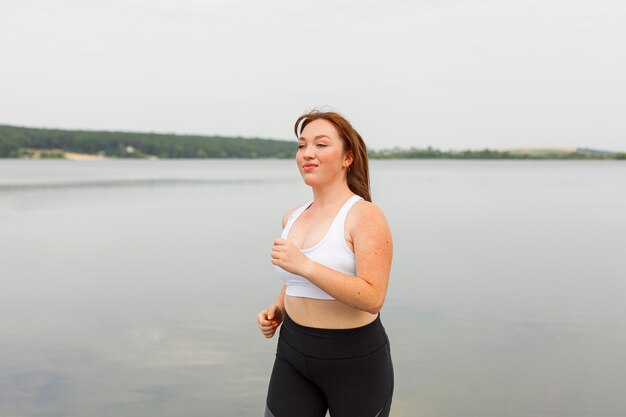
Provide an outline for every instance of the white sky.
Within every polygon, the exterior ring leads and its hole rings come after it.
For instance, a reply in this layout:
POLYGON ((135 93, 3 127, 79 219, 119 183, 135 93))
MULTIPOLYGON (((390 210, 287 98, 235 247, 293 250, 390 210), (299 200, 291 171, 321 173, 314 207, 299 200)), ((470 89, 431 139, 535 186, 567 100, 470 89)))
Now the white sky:
POLYGON ((345 114, 372 149, 431 146, 442 149, 537 146, 577 146, 626 151, 626 3, 622 0, 519 0, 325 1, 269 0, 264 1, 210 0, 0 0, 0 124, 45 127, 251 136, 295 140, 292 132, 294 120, 305 110, 322 106, 345 114))

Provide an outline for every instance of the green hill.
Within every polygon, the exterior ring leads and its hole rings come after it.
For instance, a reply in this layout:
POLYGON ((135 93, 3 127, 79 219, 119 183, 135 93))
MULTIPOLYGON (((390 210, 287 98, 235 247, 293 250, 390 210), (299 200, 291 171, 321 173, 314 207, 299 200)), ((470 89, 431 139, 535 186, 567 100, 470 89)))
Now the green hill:
POLYGON ((35 155, 42 157, 62 157, 65 152, 97 155, 114 158, 146 158, 150 157, 163 158, 294 158, 298 146, 295 141, 289 141, 253 138, 143 133, 136 133, 109 131, 92 131, 30 128, 0 125, 0 157, 9 158, 31 157, 35 155))

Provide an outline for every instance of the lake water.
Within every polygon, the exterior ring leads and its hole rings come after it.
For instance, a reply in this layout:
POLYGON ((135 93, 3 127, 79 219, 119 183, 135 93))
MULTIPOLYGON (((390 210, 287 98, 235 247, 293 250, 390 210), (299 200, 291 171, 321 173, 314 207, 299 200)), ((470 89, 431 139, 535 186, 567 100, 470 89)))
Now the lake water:
MULTIPOLYGON (((283 212, 311 199, 310 189, 302 182, 293 160, 179 160, 133 161, 0 160, 0 416, 262 417, 278 336, 266 340, 257 328, 256 313, 274 301, 282 286, 270 261, 271 242, 280 234, 283 212)), ((396 379, 392 410, 393 417, 625 416, 626 409, 626 163, 620 161, 513 161, 375 160, 370 164, 373 200, 385 212, 394 237, 394 256, 388 294, 380 316, 390 338, 396 379)))

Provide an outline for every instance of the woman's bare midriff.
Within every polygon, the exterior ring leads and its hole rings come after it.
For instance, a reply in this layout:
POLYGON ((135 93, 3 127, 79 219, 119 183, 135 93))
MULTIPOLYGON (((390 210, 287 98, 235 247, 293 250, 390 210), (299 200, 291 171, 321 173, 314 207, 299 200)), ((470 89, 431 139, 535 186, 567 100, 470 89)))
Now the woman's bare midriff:
POLYGON ((370 323, 376 319, 379 314, 374 314, 351 307, 337 300, 328 300, 284 295, 284 306, 287 313, 293 321, 304 326, 310 327, 336 329, 361 327, 370 323))

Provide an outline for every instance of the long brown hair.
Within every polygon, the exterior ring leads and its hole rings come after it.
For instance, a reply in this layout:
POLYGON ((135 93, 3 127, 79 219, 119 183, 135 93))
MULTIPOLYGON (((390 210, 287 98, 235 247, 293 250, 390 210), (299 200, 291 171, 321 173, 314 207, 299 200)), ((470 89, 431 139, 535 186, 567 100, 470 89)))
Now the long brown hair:
POLYGON ((356 131, 345 117, 336 112, 325 112, 314 110, 300 116, 297 120, 294 127, 294 133, 298 139, 300 134, 307 124, 316 119, 323 119, 333 124, 338 132, 343 144, 344 152, 352 152, 353 157, 353 161, 347 173, 347 182, 350 190, 364 199, 371 202, 371 197, 369 177, 368 158, 366 146, 360 134, 356 131), (298 127, 301 122, 300 133, 298 131, 298 127))

